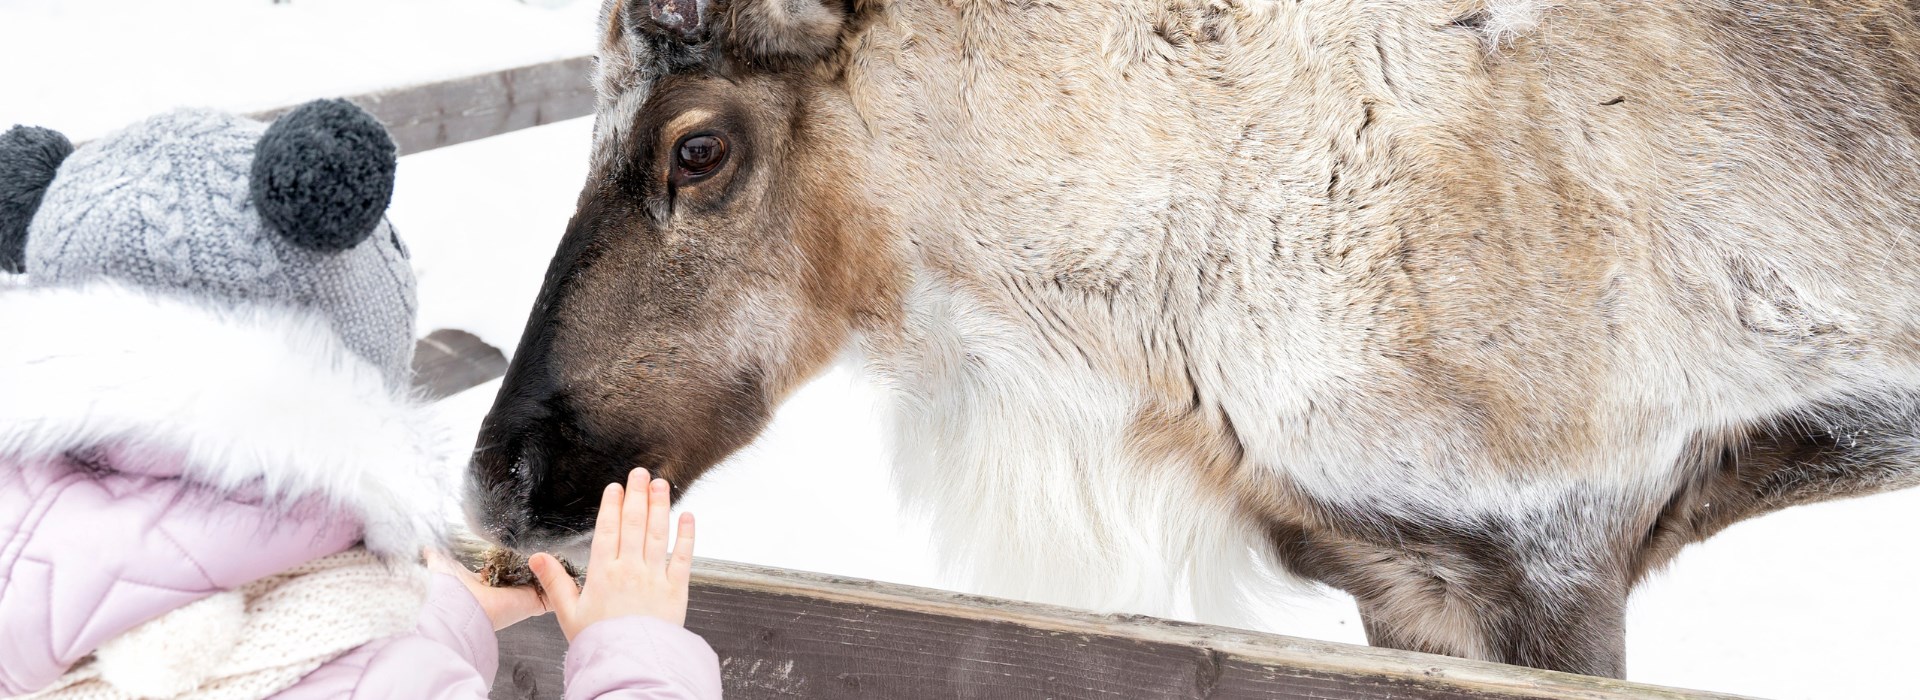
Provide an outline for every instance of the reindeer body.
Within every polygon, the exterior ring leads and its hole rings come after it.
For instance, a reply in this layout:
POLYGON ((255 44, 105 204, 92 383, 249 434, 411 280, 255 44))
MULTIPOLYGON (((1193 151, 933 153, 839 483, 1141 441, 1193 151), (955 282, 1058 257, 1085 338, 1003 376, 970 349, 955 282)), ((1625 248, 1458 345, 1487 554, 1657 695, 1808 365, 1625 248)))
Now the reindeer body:
MULTIPOLYGON (((1632 584, 1683 546, 1744 517, 1804 502, 1904 486, 1915 481, 1920 278, 1919 31, 1907 5, 1888 2, 1225 2, 1170 0, 1059 3, 899 0, 838 10, 737 0, 716 10, 713 44, 682 55, 637 38, 632 6, 611 6, 595 177, 555 266, 489 430, 506 436, 557 432, 601 454, 648 454, 683 485, 758 427, 758 422, 663 458, 662 396, 751 395, 716 415, 753 418, 850 345, 892 395, 903 489, 931 510, 947 551, 984 592, 1139 612, 1166 613, 1184 576, 1202 618, 1229 621, 1260 557, 1355 594, 1374 643, 1604 675, 1622 674, 1622 611, 1632 584), (628 163, 654 157, 637 124, 674 124, 727 108, 680 109, 675 75, 723 74, 785 121, 752 142, 782 165, 732 165, 726 198, 653 205, 646 264, 606 238, 628 163), (693 329, 668 311, 611 312, 636 292, 582 273, 614 267, 707 311, 711 328, 693 329), (699 217, 721 209, 773 241, 721 241, 699 217), (822 37, 831 48, 806 61, 786 48, 822 37), (624 431, 648 436, 644 447, 613 449, 624 431), (697 347, 725 359, 677 359, 697 347)), ((504 468, 481 454, 475 473, 501 509, 504 468)))

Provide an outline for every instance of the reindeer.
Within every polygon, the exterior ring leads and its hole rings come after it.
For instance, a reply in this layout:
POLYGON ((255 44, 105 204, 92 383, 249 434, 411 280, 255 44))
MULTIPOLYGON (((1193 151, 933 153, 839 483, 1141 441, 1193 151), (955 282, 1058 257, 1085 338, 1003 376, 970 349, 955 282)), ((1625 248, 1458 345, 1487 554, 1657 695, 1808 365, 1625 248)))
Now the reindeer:
POLYGON ((1201 620, 1235 621, 1263 560, 1353 594, 1373 644, 1612 677, 1623 674, 1623 611, 1630 589, 1682 548, 1740 520, 1793 505, 1911 486, 1920 472, 1920 160, 1920 31, 1911 5, 1887 0, 1404 0, 1025 0, 614 0, 603 10, 591 171, 472 459, 469 507, 477 532, 522 551, 578 546, 600 488, 634 466, 654 469, 682 491, 757 433, 786 396, 838 358, 854 355, 889 398, 903 496, 929 509, 946 558, 982 592, 1114 610, 1165 614, 1186 589, 1201 620))

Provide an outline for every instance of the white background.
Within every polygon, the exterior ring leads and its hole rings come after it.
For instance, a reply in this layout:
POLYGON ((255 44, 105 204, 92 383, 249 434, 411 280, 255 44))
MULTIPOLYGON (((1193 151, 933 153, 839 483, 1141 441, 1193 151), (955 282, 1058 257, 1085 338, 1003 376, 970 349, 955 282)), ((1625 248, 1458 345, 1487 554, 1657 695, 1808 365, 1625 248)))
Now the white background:
MULTIPOLYGON (((507 67, 591 51, 597 0, 550 0, 531 6, 508 0, 296 0, 285 6, 250 0, 0 0, 0 128, 18 122, 55 127, 80 141, 166 108, 189 105, 248 110, 507 67)), ((1920 559, 1906 532, 1920 520, 1920 490, 1798 509, 1743 524, 1688 552, 1635 594, 1629 618, 1629 671, 1635 680, 1782 698, 1918 698, 1909 666, 1920 646, 1909 630, 1920 621, 1920 598, 1911 594, 1920 559)), ((892 495, 885 442, 872 396, 854 368, 837 368, 797 394, 756 443, 711 473, 683 502, 701 517, 701 555, 951 589, 926 546, 927 528, 892 495)), ((390 216, 413 249, 421 282, 422 328, 462 327, 509 351, 584 177, 589 124, 576 120, 404 158, 390 216)), ((1266 626, 1272 631, 1349 642, 1363 641, 1352 605, 1344 596, 1304 589, 1276 592, 1266 626)), ((492 399, 492 384, 443 403, 447 428, 469 436, 492 399)))

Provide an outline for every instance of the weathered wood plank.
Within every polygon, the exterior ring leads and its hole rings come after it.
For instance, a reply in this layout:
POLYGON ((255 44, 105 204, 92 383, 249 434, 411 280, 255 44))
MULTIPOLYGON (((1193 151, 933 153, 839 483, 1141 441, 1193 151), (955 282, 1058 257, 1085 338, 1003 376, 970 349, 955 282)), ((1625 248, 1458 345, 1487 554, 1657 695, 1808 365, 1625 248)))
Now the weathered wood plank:
MULTIPOLYGON (((868 581, 709 560, 698 561, 688 624, 720 653, 728 698, 1314 698, 1330 700, 1437 698, 1444 700, 1654 698, 1671 700, 1733 697, 1384 649, 1330 643, 1134 616, 1117 616, 868 581)), ((502 664, 493 694, 495 700, 560 698, 564 643, 554 621, 545 617, 508 630, 501 637, 502 664)))
POLYGON ((507 360, 501 351, 468 332, 454 329, 440 329, 417 341, 412 363, 414 388, 421 398, 428 401, 436 401, 485 383, 503 375, 507 366, 507 360))
POLYGON ((491 700, 544 700, 562 698, 563 688, 562 664, 567 646, 567 642, 553 615, 547 615, 527 620, 499 632, 499 667, 490 696, 491 700))
MULTIPOLYGON (((367 110, 387 126, 402 156, 591 114, 596 100, 589 79, 591 57, 580 56, 418 85, 399 87, 344 98, 367 110)), ((298 105, 289 105, 248 115, 268 122, 298 105)))

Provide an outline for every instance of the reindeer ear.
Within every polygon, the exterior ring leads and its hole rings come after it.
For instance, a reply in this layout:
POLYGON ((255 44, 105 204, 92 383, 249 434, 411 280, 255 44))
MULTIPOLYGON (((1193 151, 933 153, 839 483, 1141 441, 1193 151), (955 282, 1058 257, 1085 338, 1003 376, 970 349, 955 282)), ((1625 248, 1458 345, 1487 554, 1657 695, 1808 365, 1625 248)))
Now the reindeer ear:
POLYGON ((830 0, 732 0, 726 8, 729 44, 739 54, 762 60, 775 61, 813 60, 823 57, 837 46, 850 2, 830 0))
POLYGON ((0 135, 0 271, 19 273, 24 271, 28 227, 60 165, 74 150, 70 141, 59 132, 39 127, 17 126, 0 135))
POLYGON ((308 102, 276 120, 259 140, 251 173, 251 191, 254 206, 270 226, 296 244, 315 251, 336 252, 350 249, 366 239, 380 223, 393 193, 398 151, 386 130, 373 116, 347 101, 334 99, 308 102))

